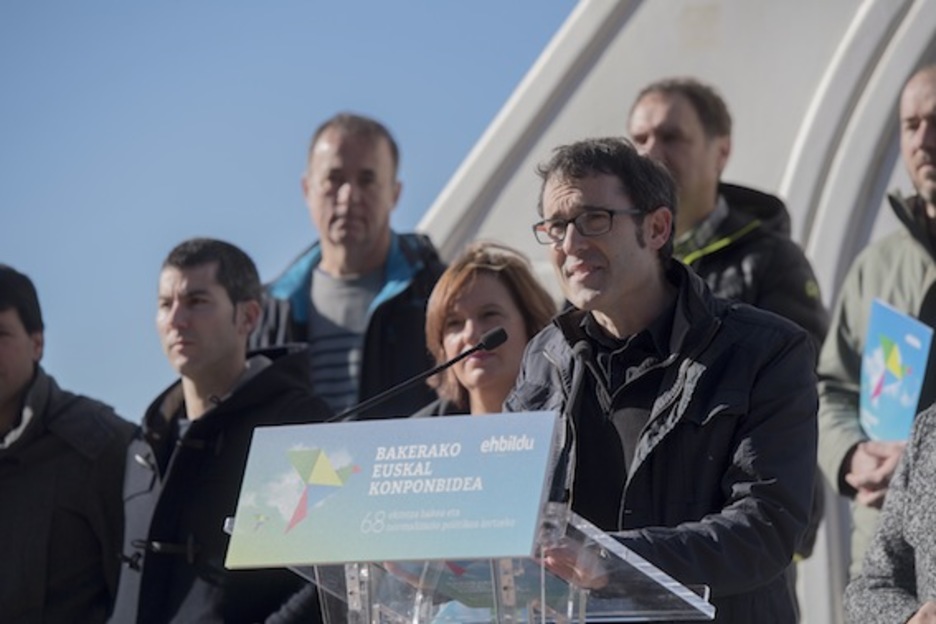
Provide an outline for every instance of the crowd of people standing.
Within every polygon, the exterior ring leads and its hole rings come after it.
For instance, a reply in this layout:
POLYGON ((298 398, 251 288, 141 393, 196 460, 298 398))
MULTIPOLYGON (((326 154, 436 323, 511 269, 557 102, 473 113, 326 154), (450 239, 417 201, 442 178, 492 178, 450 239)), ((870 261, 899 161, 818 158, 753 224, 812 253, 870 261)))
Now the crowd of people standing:
MULTIPOLYGON (((901 228, 867 248, 854 263, 828 314, 809 260, 790 236, 790 214, 778 196, 721 180, 731 152, 731 115, 716 89, 692 78, 668 78, 641 89, 622 128, 630 137, 587 138, 554 148, 538 169, 541 185, 531 230, 504 235, 536 237, 564 299, 556 302, 522 253, 497 241, 474 241, 446 265, 426 234, 394 232, 389 219, 401 195, 399 144, 383 123, 345 112, 324 121, 312 135, 302 182, 303 195, 319 239, 265 286, 247 252, 211 237, 184 240, 165 256, 156 286, 156 330, 168 362, 179 377, 140 415, 118 415, 104 403, 61 389, 41 365, 45 334, 38 292, 27 275, 0 264, 0 530, 8 546, 0 563, 0 612, 8 622, 319 622, 322 597, 314 586, 283 570, 226 570, 224 520, 234 514, 251 433, 259 425, 325 422, 340 414, 355 420, 546 410, 560 412, 573 434, 570 508, 685 585, 708 585, 718 622, 796 622, 795 563, 810 556, 823 510, 823 479, 851 502, 854 520, 851 580, 844 600, 853 622, 936 622, 933 499, 936 374, 925 378, 911 440, 874 441, 862 427, 857 405, 871 300, 880 299, 933 327, 936 323, 936 65, 910 76, 899 98, 901 153, 916 193, 889 197, 901 228), (506 330, 506 341, 371 409, 355 406, 472 347, 495 326, 506 330)), ((587 582, 560 551, 545 559, 554 572, 587 582)))

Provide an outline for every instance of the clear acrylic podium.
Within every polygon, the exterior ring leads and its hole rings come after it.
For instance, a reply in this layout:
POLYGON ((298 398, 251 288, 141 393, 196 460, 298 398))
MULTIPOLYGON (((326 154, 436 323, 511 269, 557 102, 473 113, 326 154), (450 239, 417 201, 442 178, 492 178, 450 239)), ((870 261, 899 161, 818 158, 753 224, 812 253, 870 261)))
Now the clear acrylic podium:
POLYGON ((553 518, 544 523, 543 546, 562 547, 565 552, 574 552, 579 568, 591 570, 591 577, 602 579, 588 584, 594 589, 586 589, 552 574, 534 558, 443 561, 354 563, 291 568, 319 586, 328 624, 472 624, 507 623, 511 624, 609 622, 710 621, 714 616, 714 608, 708 601, 707 588, 686 588, 582 518, 556 504, 549 504, 553 518))

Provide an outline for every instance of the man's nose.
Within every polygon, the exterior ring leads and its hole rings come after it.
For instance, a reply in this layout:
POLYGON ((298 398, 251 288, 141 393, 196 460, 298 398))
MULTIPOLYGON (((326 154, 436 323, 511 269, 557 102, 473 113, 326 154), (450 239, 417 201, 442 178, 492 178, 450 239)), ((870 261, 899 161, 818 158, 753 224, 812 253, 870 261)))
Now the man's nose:
POLYGON ((586 237, 579 232, 574 223, 570 221, 566 226, 565 236, 561 244, 562 250, 567 254, 571 253, 582 248, 585 244, 586 237))
POLYGON ((357 202, 360 197, 360 187, 352 181, 346 181, 339 187, 338 194, 338 201, 342 204, 352 204, 357 202))
POLYGON ((166 319, 169 326, 174 327, 184 326, 188 321, 188 314, 184 306, 178 301, 174 301, 167 312, 166 319))
POLYGON ((931 151, 936 150, 936 120, 932 119, 927 119, 922 122, 919 131, 920 146, 931 151))

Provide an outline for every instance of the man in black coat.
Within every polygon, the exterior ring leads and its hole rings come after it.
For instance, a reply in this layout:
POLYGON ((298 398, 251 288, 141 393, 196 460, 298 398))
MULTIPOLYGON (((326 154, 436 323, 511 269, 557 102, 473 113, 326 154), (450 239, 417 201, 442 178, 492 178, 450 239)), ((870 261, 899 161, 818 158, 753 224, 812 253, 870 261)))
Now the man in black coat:
MULTIPOLYGON (((671 261, 673 216, 677 209, 673 181, 661 165, 638 153, 626 140, 606 137, 559 147, 540 171, 543 181, 535 237, 546 247, 565 297, 574 305, 529 342, 515 388, 504 404, 508 411, 554 410, 563 413, 574 432, 571 508, 685 585, 709 585, 718 623, 794 623, 794 605, 783 575, 807 522, 816 462, 816 388, 812 349, 806 333, 790 321, 750 306, 714 297, 701 279, 679 262, 671 261)), ((550 551, 545 558, 551 569, 562 571, 569 561, 550 551)))
POLYGON ((123 513, 121 495, 126 447, 136 427, 118 417, 108 405, 64 390, 39 365, 44 346, 44 325, 36 291, 31 279, 8 266, 0 265, 0 506, 0 619, 8 623, 101 623, 107 619, 116 592, 123 513))
POLYGON ((192 239, 177 246, 164 262, 159 281, 157 328, 167 359, 182 378, 161 394, 146 412, 141 436, 132 443, 127 460, 127 474, 124 491, 126 515, 122 570, 113 623, 261 622, 319 622, 316 589, 285 570, 228 571, 223 565, 229 539, 224 530, 225 519, 234 516, 252 431, 256 426, 323 421, 331 412, 309 389, 308 359, 302 346, 286 347, 247 354, 247 340, 260 315, 262 291, 256 268, 248 256, 234 245, 210 239, 192 239))

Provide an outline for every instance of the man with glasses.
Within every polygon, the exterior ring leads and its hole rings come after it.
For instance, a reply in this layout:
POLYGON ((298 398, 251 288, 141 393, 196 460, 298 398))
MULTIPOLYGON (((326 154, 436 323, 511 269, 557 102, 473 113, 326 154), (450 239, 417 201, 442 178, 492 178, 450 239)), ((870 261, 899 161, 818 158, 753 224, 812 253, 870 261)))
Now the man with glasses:
MULTIPOLYGON (((718 622, 795 622, 794 604, 783 574, 807 522, 816 463, 816 392, 813 350, 807 333, 791 322, 747 305, 716 298, 700 278, 671 257, 676 196, 673 180, 663 167, 622 139, 592 139, 561 147, 538 171, 543 179, 535 235, 547 248, 565 297, 574 305, 529 342, 518 381, 504 405, 509 411, 554 410, 563 412, 574 430, 571 508, 682 583, 709 585, 718 622)), ((567 564, 558 556, 547 561, 557 571, 567 564)))

